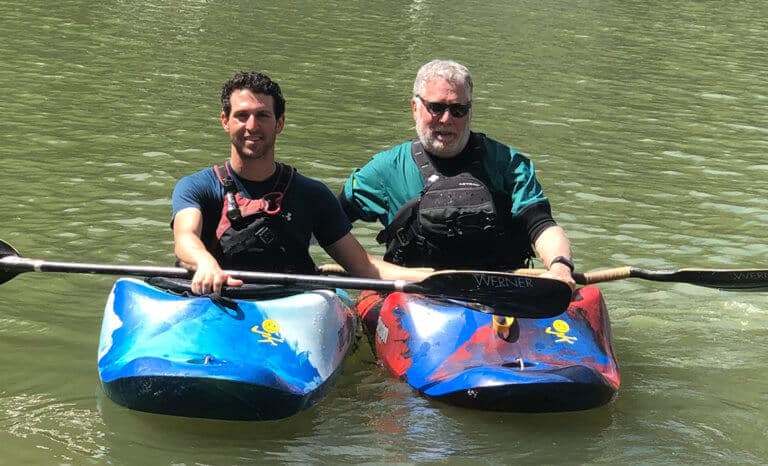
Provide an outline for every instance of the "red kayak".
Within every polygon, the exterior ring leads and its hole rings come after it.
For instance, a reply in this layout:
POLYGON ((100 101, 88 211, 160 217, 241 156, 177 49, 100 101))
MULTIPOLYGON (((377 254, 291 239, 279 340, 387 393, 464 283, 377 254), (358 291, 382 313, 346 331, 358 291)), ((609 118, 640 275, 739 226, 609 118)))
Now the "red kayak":
POLYGON ((577 290, 566 312, 551 318, 533 319, 500 317, 472 309, 477 305, 451 300, 441 300, 417 294, 362 292, 356 304, 356 310, 362 319, 365 331, 377 356, 392 375, 404 381, 425 396, 455 405, 480 409, 520 412, 547 412, 590 409, 608 403, 615 395, 620 385, 619 368, 612 349, 610 325, 606 306, 599 289, 592 285, 577 290))

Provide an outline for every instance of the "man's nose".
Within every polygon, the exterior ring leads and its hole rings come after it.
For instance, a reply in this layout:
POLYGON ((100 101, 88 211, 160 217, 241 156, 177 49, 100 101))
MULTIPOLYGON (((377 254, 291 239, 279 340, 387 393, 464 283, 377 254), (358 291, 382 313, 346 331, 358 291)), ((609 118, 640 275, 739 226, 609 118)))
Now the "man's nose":
POLYGON ((246 121, 246 129, 250 130, 254 129, 258 126, 258 122, 256 116, 254 115, 250 115, 246 121))
POLYGON ((439 116, 438 120, 442 123, 447 123, 451 120, 452 116, 448 108, 446 108, 444 112, 439 116))

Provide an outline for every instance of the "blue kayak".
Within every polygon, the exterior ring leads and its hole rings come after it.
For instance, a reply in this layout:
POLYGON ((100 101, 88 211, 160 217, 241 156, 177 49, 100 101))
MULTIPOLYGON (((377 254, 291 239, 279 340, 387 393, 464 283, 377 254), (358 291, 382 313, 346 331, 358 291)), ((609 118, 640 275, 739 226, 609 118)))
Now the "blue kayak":
POLYGON ((342 290, 293 291, 278 287, 255 287, 257 291, 239 290, 240 295, 253 295, 248 297, 209 297, 187 296, 156 287, 138 279, 120 278, 114 285, 105 308, 98 353, 98 370, 105 393, 115 402, 129 408, 148 412, 193 417, 239 420, 265 420, 285 418, 313 406, 325 395, 340 371, 345 357, 355 346, 356 317, 351 307, 350 297, 342 290))

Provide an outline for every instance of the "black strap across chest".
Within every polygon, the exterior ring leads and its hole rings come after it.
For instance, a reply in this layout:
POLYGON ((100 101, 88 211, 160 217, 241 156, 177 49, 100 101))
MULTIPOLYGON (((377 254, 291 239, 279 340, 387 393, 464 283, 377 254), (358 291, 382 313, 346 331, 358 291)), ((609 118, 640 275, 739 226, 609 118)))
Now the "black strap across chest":
POLYGON ((482 158, 484 151, 483 136, 479 134, 473 134, 470 140, 471 146, 468 154, 464 154, 460 155, 461 159, 458 164, 454 163, 453 166, 449 166, 455 161, 449 159, 444 162, 443 166, 438 169, 433 160, 426 152, 423 145, 419 139, 413 140, 411 148, 411 155, 423 178, 425 189, 441 177, 447 177, 454 176, 462 172, 468 173, 482 181, 486 181, 487 177, 482 162, 482 158))

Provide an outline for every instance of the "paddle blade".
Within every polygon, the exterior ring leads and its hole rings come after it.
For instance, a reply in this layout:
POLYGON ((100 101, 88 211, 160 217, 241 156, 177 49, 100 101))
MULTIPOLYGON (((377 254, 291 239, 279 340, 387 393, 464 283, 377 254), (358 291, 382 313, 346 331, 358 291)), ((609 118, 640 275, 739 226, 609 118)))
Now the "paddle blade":
POLYGON ((687 268, 676 271, 659 271, 655 272, 632 268, 632 277, 661 281, 672 281, 713 288, 725 291, 768 291, 768 270, 760 269, 699 269, 687 268))
POLYGON ((18 256, 19 254, 11 245, 6 242, 2 240, 0 240, 0 259, 7 256, 18 256))
POLYGON ((566 311, 572 296, 571 288, 565 283, 559 280, 497 272, 475 271, 453 271, 435 272, 418 284, 423 289, 422 293, 479 304, 472 309, 491 314, 524 318, 547 318, 556 316, 566 311))
POLYGON ((0 240, 0 285, 12 279, 20 273, 3 265, 2 259, 6 257, 18 257, 19 255, 17 251, 9 244, 2 240, 0 240))

